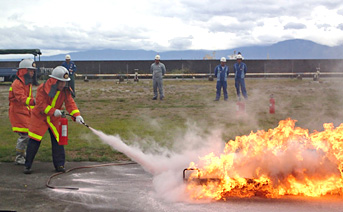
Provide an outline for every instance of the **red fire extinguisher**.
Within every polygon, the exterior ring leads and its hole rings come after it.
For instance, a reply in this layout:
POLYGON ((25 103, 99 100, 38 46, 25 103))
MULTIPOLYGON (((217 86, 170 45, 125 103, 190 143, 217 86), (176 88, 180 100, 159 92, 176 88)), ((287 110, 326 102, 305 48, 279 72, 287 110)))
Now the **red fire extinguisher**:
POLYGON ((62 115, 60 119, 59 126, 59 140, 58 144, 61 145, 67 145, 68 143, 68 119, 67 119, 65 114, 63 110, 62 113, 62 115))
POLYGON ((245 112, 245 105, 244 101, 237 101, 236 106, 236 111, 237 115, 244 114, 245 112))
POLYGON ((269 113, 271 114, 275 114, 275 99, 273 97, 273 93, 270 97, 269 104, 270 102, 269 107, 269 113))

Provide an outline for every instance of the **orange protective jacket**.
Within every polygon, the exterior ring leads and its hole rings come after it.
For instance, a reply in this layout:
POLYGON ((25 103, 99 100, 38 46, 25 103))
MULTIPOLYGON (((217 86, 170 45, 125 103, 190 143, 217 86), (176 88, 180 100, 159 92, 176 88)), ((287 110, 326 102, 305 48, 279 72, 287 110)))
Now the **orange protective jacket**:
POLYGON ((57 108, 61 110, 64 102, 67 111, 71 115, 75 117, 80 115, 80 112, 77 107, 75 102, 71 95, 71 91, 70 87, 66 87, 61 91, 57 91, 57 84, 58 80, 53 78, 49 78, 46 82, 40 85, 37 90, 36 99, 36 105, 32 112, 29 127, 29 137, 37 141, 41 141, 44 134, 50 128, 56 139, 59 143, 59 137, 58 126, 60 117, 55 117, 54 114, 57 108))
POLYGON ((27 69, 19 69, 15 80, 12 84, 9 90, 9 118, 12 125, 12 130, 15 132, 24 133, 28 133, 29 124, 31 113, 31 108, 35 105, 35 101, 32 95, 32 79, 29 75, 27 69))

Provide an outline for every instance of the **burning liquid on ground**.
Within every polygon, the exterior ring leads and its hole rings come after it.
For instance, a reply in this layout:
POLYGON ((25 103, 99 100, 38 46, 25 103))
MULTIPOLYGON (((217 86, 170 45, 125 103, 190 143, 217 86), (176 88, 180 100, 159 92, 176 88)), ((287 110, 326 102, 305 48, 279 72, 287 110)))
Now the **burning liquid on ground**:
MULTIPOLYGON (((327 195, 343 195, 342 167, 343 161, 343 124, 336 128, 331 124, 324 124, 324 131, 311 133, 306 129, 295 127, 295 120, 288 119, 279 122, 279 127, 265 131, 258 131, 249 135, 236 137, 236 139, 228 141, 226 145, 218 151, 210 152, 208 147, 203 148, 201 153, 197 152, 183 152, 168 157, 144 153, 139 148, 126 145, 118 136, 109 136, 99 131, 90 129, 106 143, 118 151, 123 153, 141 165, 148 172, 154 175, 154 184, 160 183, 155 189, 166 188, 159 191, 168 195, 172 194, 176 197, 187 196, 192 200, 224 200, 234 197, 244 197, 261 196, 269 198, 279 198, 286 195, 297 195, 315 197, 327 195), (182 170, 188 166, 192 169, 199 169, 194 171, 190 171, 185 184, 182 180, 182 170), (202 152, 206 148, 206 153, 202 152)), ((177 201, 183 198, 170 198, 177 201)))
POLYGON ((285 195, 298 195, 314 197, 326 195, 343 195, 342 167, 343 159, 343 124, 336 128, 331 124, 324 124, 324 131, 320 132, 316 131, 309 133, 307 129, 303 129, 299 127, 295 127, 295 120, 288 119, 279 122, 279 126, 274 129, 266 131, 258 131, 249 135, 237 137, 235 140, 231 140, 226 144, 223 154, 217 155, 212 153, 200 158, 197 164, 191 163, 189 168, 200 168, 200 171, 194 171, 189 175, 187 190, 194 199, 204 199, 208 198, 218 200, 233 197, 243 197, 262 196, 270 198, 279 198, 285 195))

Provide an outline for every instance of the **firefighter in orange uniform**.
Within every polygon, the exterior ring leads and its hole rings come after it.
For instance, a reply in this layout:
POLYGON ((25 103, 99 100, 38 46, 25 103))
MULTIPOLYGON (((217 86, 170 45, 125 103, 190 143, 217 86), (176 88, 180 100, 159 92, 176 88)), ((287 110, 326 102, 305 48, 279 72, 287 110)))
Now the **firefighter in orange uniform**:
POLYGON ((31 114, 31 109, 35 104, 35 100, 32 96, 32 86, 34 78, 34 74, 36 67, 34 60, 30 59, 23 59, 19 64, 18 70, 16 74, 16 78, 12 84, 9 90, 9 117, 12 127, 13 132, 18 133, 20 137, 18 138, 16 148, 16 153, 15 164, 20 165, 24 165, 25 161, 25 153, 27 144, 29 139, 28 134, 28 127, 31 114))
POLYGON ((35 156, 39 148, 43 136, 47 130, 49 131, 52 145, 52 154, 54 167, 57 172, 65 172, 64 163, 65 165, 65 155, 64 146, 58 144, 59 138, 58 126, 60 117, 62 114, 61 110, 64 102, 65 107, 69 114, 75 117, 75 121, 81 124, 85 122, 84 121, 72 97, 70 87, 66 87, 66 82, 70 80, 68 70, 61 66, 57 66, 52 72, 49 79, 43 84, 40 85, 37 90, 36 101, 36 107, 33 109, 29 125, 29 130, 28 134, 30 138, 28 142, 26 153, 26 157, 24 173, 27 174, 31 174, 31 167, 35 156))

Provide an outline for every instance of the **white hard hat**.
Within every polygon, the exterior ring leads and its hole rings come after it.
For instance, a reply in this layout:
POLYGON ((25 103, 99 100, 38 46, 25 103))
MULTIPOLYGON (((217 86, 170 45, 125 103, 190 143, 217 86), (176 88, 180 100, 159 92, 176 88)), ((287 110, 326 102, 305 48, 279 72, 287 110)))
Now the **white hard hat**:
POLYGON ((24 68, 28 69, 32 69, 36 70, 37 69, 36 66, 35 61, 32 59, 23 59, 19 64, 19 68, 17 69, 24 69, 24 68))
POLYGON ((69 59, 70 61, 71 57, 70 55, 66 55, 65 58, 65 59, 69 59))
POLYGON ((160 60, 160 55, 156 55, 155 58, 155 60, 160 60))
POLYGON ((223 56, 220 60, 220 62, 226 62, 226 58, 224 57, 223 56))
POLYGON ((243 59, 242 55, 238 54, 236 57, 236 59, 241 59, 242 60, 243 59))
POLYGON ((56 66, 58 67, 54 68, 51 75, 49 75, 49 77, 54 78, 61 81, 70 81, 68 70, 65 67, 61 66, 56 66))

